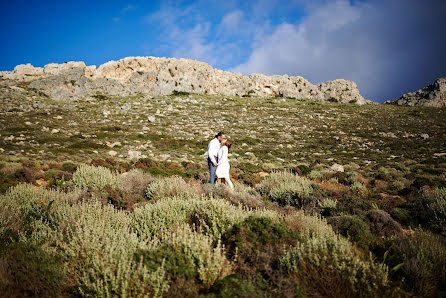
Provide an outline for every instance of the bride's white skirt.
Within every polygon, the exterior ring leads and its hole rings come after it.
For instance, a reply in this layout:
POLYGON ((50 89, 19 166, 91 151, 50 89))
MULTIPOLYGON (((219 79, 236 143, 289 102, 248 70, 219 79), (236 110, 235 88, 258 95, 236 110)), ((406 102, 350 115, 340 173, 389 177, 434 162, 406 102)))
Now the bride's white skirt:
POLYGON ((219 163, 216 170, 216 174, 217 178, 225 178, 229 179, 230 178, 229 174, 230 166, 228 162, 224 162, 220 164, 219 163))

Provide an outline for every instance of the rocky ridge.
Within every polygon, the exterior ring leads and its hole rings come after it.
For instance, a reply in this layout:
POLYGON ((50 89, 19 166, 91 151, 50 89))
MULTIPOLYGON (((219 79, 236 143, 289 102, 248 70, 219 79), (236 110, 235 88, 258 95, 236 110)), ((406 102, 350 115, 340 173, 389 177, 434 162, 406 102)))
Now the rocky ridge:
POLYGON ((390 103, 400 105, 417 106, 446 107, 446 77, 438 79, 431 84, 419 90, 402 95, 400 98, 392 102, 388 101, 385 103, 390 103))
POLYGON ((93 95, 104 94, 119 96, 126 96, 140 93, 153 96, 171 94, 175 91, 205 94, 219 94, 233 96, 287 97, 301 99, 307 99, 348 103, 364 104, 373 102, 363 98, 354 82, 341 79, 330 81, 316 85, 299 76, 278 75, 268 76, 261 74, 252 74, 248 76, 212 68, 209 64, 193 60, 185 59, 148 57, 129 57, 116 61, 110 61, 98 67, 94 66, 86 66, 84 62, 69 62, 61 64, 52 63, 41 67, 35 67, 30 64, 19 65, 12 71, 0 71, 0 79, 24 82, 30 87, 56 100, 72 100, 87 99, 93 95))

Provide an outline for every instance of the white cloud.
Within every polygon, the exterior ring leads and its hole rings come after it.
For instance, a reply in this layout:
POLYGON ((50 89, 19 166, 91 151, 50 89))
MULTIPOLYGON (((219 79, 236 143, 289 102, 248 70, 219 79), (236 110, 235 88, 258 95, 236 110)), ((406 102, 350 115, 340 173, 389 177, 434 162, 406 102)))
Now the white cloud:
POLYGON ((441 51, 445 49, 445 43, 440 41, 446 30, 445 23, 442 19, 437 4, 441 1, 430 1, 430 4, 420 1, 401 1, 350 2, 346 0, 312 2, 308 9, 308 15, 298 24, 283 23, 276 26, 269 34, 259 34, 248 60, 230 70, 246 74, 253 73, 301 75, 314 83, 341 78, 356 81, 362 94, 366 97, 376 100, 393 99, 406 92, 422 87, 428 75, 435 77, 441 71, 446 72, 446 61, 441 51), (442 22, 444 27, 439 26, 442 22))
POLYGON ((240 23, 242 20, 243 16, 243 12, 239 10, 235 10, 228 13, 222 18, 222 20, 220 26, 220 30, 224 33, 232 33, 235 31, 233 30, 238 30, 240 23))
POLYGON ((249 24, 242 25, 243 19, 243 12, 239 10, 232 10, 223 16, 221 22, 215 23, 208 21, 206 14, 202 14, 196 7, 202 2, 194 2, 190 6, 184 7, 178 7, 171 4, 166 4, 162 6, 160 10, 145 17, 145 21, 151 25, 155 24, 161 27, 160 44, 156 49, 150 48, 146 45, 145 53, 151 56, 153 52, 161 51, 168 52, 168 55, 178 58, 187 58, 194 59, 208 63, 214 66, 219 65, 227 65, 233 61, 235 56, 243 50, 240 47, 240 43, 234 40, 234 36, 239 36, 249 30, 249 24), (240 27, 245 28, 240 31, 240 27))

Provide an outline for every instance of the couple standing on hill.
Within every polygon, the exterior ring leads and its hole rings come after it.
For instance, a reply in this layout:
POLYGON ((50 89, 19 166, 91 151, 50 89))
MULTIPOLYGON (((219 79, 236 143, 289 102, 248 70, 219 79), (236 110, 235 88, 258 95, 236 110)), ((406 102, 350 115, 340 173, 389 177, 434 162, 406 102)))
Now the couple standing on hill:
POLYGON ((208 147, 208 164, 210 172, 210 183, 214 185, 216 178, 221 179, 221 183, 226 183, 232 190, 234 187, 230 179, 229 171, 230 167, 228 157, 228 153, 232 143, 226 136, 224 132, 219 132, 214 139, 209 142, 208 147))

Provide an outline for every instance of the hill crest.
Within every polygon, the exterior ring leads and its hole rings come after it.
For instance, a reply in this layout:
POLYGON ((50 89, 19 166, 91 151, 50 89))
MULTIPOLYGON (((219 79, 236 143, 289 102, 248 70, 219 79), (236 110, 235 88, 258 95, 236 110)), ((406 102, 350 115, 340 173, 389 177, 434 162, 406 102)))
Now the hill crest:
POLYGON ((252 74, 248 76, 212 68, 209 64, 195 60, 170 58, 146 57, 128 57, 115 61, 110 61, 99 66, 86 66, 84 62, 68 62, 60 64, 53 63, 40 67, 35 67, 30 64, 17 65, 13 71, 0 71, 0 78, 24 82, 28 82, 30 87, 38 89, 50 97, 57 100, 78 100, 98 93, 119 96, 126 96, 141 93, 154 96, 171 94, 176 91, 204 94, 218 94, 232 96, 287 97, 299 99, 307 99, 348 103, 364 104, 373 102, 362 97, 355 82, 339 79, 315 85, 300 76, 252 74))

